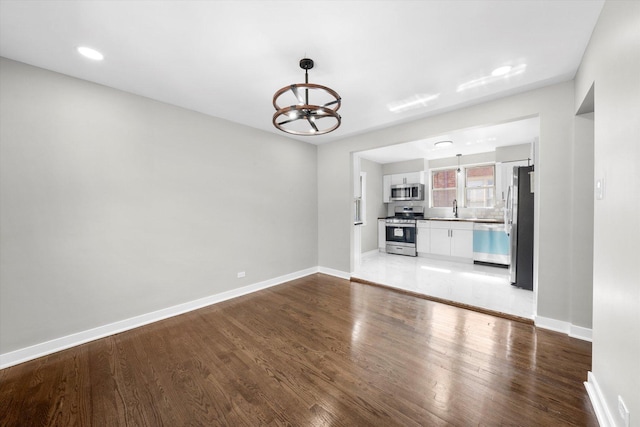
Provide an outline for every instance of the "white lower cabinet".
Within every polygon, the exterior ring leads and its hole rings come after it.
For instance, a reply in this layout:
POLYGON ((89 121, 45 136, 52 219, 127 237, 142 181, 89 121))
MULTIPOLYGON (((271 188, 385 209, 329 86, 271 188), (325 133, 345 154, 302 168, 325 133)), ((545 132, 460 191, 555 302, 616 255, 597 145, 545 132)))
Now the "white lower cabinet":
POLYGON ((443 255, 450 256, 451 253, 450 248, 451 245, 450 240, 450 227, 448 222, 432 221, 431 224, 431 231, 430 238, 431 242, 430 249, 430 253, 438 255, 443 255))
POLYGON ((458 224, 461 225, 470 226, 470 228, 466 228, 456 227, 452 228, 451 247, 451 256, 465 258, 473 259, 473 226, 472 222, 467 224, 458 224))
POLYGON ((428 221, 420 220, 417 223, 416 249, 417 253, 430 253, 430 229, 428 221))
POLYGON ((378 247, 379 251, 384 252, 386 252, 386 230, 385 219, 378 219, 378 247))
POLYGON ((430 253, 438 255, 451 256, 463 258, 473 258, 473 223, 469 222, 445 221, 429 221, 430 233, 430 253))

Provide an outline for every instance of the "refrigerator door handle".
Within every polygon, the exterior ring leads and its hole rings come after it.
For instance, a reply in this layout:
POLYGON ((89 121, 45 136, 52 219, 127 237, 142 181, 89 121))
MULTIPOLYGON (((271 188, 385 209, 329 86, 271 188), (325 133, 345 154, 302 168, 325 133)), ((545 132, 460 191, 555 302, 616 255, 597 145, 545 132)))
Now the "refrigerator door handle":
POLYGON ((505 231, 509 236, 513 218, 512 203, 511 195, 512 185, 508 187, 507 195, 505 211, 504 216, 504 223, 505 231))

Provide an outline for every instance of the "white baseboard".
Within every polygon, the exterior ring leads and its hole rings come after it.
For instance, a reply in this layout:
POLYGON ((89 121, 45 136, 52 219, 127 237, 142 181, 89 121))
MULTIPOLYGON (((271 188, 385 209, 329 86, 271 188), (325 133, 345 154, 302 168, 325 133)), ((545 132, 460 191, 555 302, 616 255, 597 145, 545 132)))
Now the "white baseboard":
MULTIPOLYGON (((264 289, 319 272, 336 275, 317 267, 307 269, 239 288, 173 306, 163 309, 115 322, 95 328, 65 336, 0 355, 0 370, 56 352, 111 335, 119 333, 191 311, 224 301, 264 289)), ((337 270, 325 269, 336 272, 337 270)))
POLYGON ((351 276, 348 272, 345 272, 338 270, 326 267, 318 267, 318 271, 317 272, 333 276, 340 278, 349 280, 351 276))
POLYGON ((540 327, 541 328, 563 333, 568 335, 570 328, 570 323, 540 316, 535 316, 534 322, 536 327, 540 327))
MULTIPOLYGON (((261 290, 316 273, 321 273, 344 279, 349 280, 351 275, 346 272, 326 267, 313 267, 236 289, 224 292, 141 315, 115 322, 95 328, 58 338, 0 355, 0 370, 12 366, 111 335, 119 333, 191 311, 261 290)), ((537 316, 534 323, 539 327, 564 333, 579 339, 591 341, 591 329, 574 326, 566 322, 537 316)))
POLYGON ((579 339, 586 341, 592 342, 592 329, 578 326, 571 324, 568 336, 579 339))
POLYGON ((534 320, 536 327, 563 333, 575 338, 591 342, 592 340, 592 329, 582 327, 571 324, 571 323, 541 316, 535 316, 535 320, 534 320))
POLYGON ((601 390, 595 376, 592 372, 588 372, 588 380, 584 384, 597 417, 598 422, 601 427, 615 427, 616 425, 611 413, 609 410, 601 390))
POLYGON ((363 257, 372 256, 377 254, 381 252, 381 250, 379 249, 376 249, 372 250, 365 252, 360 255, 363 257))

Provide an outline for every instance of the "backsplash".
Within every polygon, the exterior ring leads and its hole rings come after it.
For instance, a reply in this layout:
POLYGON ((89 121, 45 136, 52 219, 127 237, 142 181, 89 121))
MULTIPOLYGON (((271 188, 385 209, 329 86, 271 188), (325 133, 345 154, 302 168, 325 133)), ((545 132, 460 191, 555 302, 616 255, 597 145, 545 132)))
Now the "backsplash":
MULTIPOLYGON (((461 218, 481 218, 503 220, 504 218, 504 202, 500 199, 493 208, 470 208, 458 207, 458 216, 461 218)), ((394 216, 394 210, 396 206, 425 206, 425 217, 448 217, 453 216, 453 212, 452 208, 429 208, 427 202, 393 202, 387 204, 387 216, 394 216)))

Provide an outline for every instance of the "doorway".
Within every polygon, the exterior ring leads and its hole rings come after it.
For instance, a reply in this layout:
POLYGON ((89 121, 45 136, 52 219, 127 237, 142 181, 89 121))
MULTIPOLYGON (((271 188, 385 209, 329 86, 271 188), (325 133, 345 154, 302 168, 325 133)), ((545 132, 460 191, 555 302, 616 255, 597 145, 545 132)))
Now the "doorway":
MULTIPOLYGON (((418 171, 425 189, 425 201, 409 201, 409 205, 421 205, 425 207, 425 216, 432 218, 450 215, 450 209, 432 207, 430 203, 430 169, 460 167, 459 150, 463 153, 462 170, 484 164, 497 165, 494 169, 495 202, 489 207, 478 209, 463 205, 461 216, 491 218, 500 222, 504 219, 504 202, 500 196, 508 194, 500 186, 504 185, 503 175, 505 170, 512 170, 515 161, 532 162, 539 134, 539 117, 535 116, 494 125, 461 130, 422 140, 353 153, 354 183, 358 182, 356 176, 361 171, 366 171, 368 178, 368 188, 377 190, 376 194, 367 195, 367 212, 377 212, 377 217, 369 218, 368 227, 356 227, 353 238, 361 242, 360 249, 354 240, 352 247, 354 260, 352 277, 363 280, 461 304, 530 319, 534 319, 536 293, 511 286, 508 269, 474 264, 471 259, 461 260, 433 257, 426 254, 416 257, 384 253, 384 239, 380 239, 380 224, 374 223, 388 216, 392 216, 397 203, 385 197, 384 183, 389 174, 413 175, 418 171), (437 148, 434 143, 443 140, 454 140, 453 147, 437 148)), ((461 200, 465 191, 462 186, 457 200, 461 200)))

